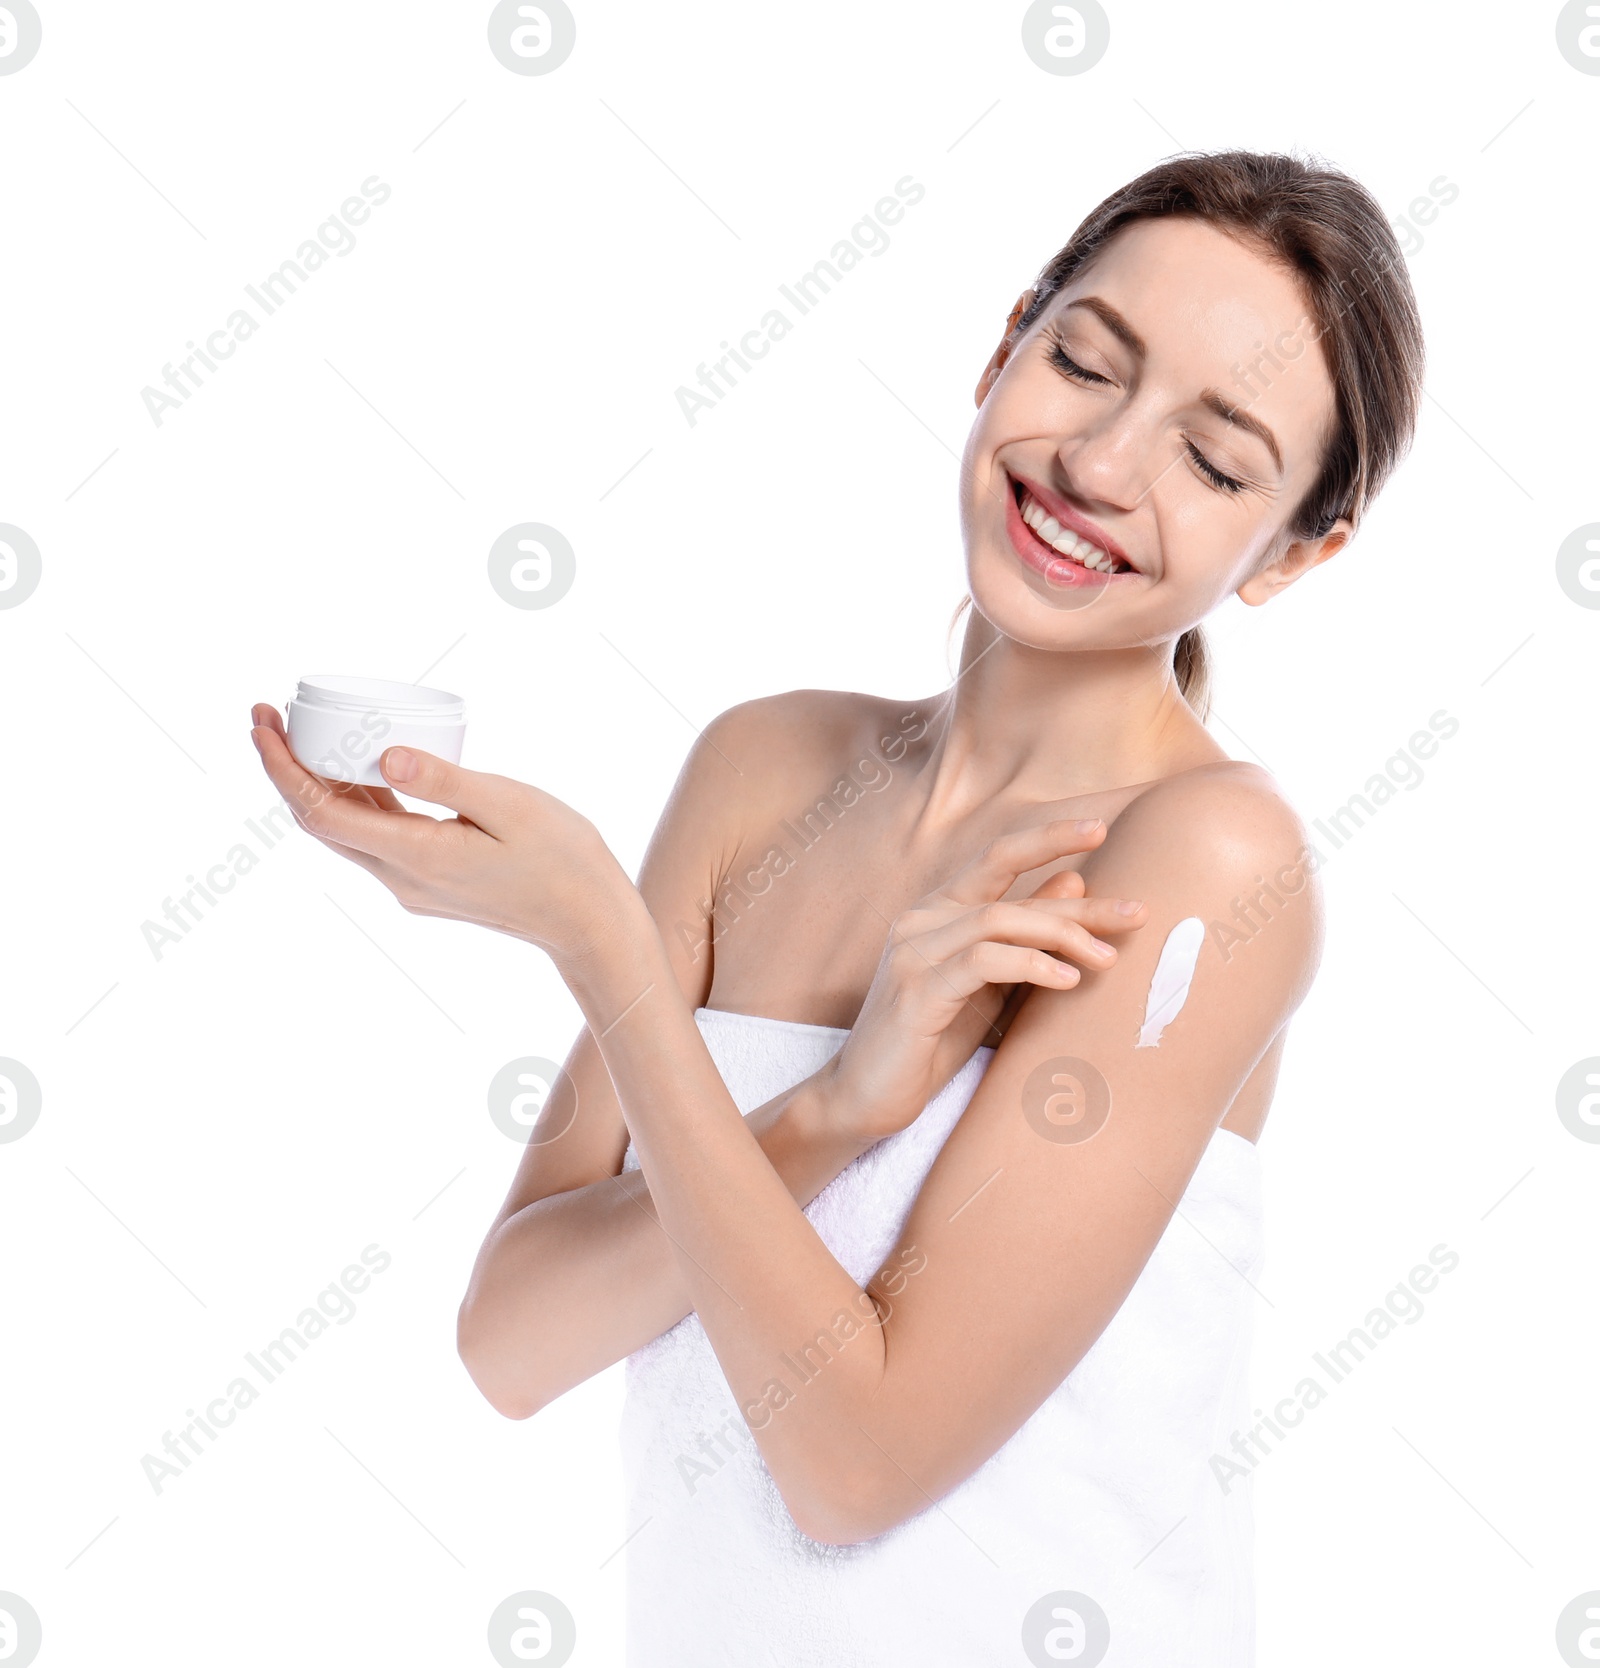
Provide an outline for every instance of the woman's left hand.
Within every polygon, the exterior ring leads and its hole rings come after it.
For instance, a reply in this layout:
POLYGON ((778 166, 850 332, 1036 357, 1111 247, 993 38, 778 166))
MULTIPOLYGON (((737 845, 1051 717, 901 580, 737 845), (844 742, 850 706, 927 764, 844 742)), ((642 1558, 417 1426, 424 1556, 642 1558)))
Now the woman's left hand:
POLYGON ((469 921, 535 943, 560 965, 580 961, 606 941, 618 914, 616 903, 633 885, 593 824, 565 803, 538 788, 501 775, 471 771, 418 749, 386 748, 379 761, 384 778, 406 795, 451 808, 458 815, 444 820, 405 810, 388 787, 370 788, 327 781, 306 771, 290 752, 282 718, 275 708, 262 703, 252 708, 252 738, 268 774, 302 827, 325 844, 375 875, 410 913, 469 921))

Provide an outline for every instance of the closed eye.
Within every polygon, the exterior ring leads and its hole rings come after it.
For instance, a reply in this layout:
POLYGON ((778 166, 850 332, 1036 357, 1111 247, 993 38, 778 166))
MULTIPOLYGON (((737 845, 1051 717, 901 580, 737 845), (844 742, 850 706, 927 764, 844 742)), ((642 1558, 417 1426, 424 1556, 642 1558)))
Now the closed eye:
POLYGON ((1067 351, 1064 339, 1055 324, 1048 325, 1043 334, 1049 345, 1048 360, 1066 375, 1092 386, 1106 386, 1111 384, 1111 379, 1088 370, 1073 359, 1067 351))
POLYGON ((1185 445, 1196 467, 1207 481, 1220 490, 1232 494, 1245 490, 1245 483, 1218 470, 1199 450, 1192 441, 1185 439, 1185 445))
MULTIPOLYGON (((1091 371, 1079 364, 1068 351, 1064 339, 1053 323, 1042 333, 1048 345, 1048 360, 1062 373, 1087 386, 1112 386, 1112 379, 1091 371)), ((1185 446, 1196 469, 1212 488, 1231 495, 1247 490, 1246 483, 1221 471, 1190 441, 1186 439, 1185 446)))

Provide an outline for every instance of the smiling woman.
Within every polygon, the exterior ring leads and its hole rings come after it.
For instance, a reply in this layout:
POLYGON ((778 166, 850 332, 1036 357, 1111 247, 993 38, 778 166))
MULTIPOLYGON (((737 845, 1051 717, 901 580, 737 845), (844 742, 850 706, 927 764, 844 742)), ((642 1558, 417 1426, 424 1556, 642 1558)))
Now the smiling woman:
MULTIPOLYGON (((1349 178, 1284 156, 1225 153, 1174 158, 1102 201, 1018 301, 1008 322, 1008 336, 984 376, 992 381, 1017 341, 1037 332, 1044 358, 1060 375, 1101 403, 1127 401, 1139 381, 1152 416, 1151 347, 1126 311, 1162 327, 1156 368, 1186 369, 1182 397, 1169 403, 1160 434, 1146 437, 1163 453, 1148 475, 1148 492, 1173 468, 1187 468, 1216 492, 1242 499, 1241 513, 1259 525, 1251 581, 1277 566, 1267 583, 1237 588, 1242 599, 1255 605, 1342 546, 1410 443, 1425 369, 1422 332, 1399 246, 1375 201, 1349 178), (1283 309, 1249 316, 1249 289, 1160 297, 1182 287, 1181 273, 1216 271, 1227 239, 1226 265, 1271 265, 1281 277, 1283 309), (1313 428, 1297 480, 1292 477, 1268 412, 1313 428), (1282 513, 1286 498, 1294 513, 1279 525, 1257 514, 1263 503, 1282 513), (1125 311, 1108 300, 1107 289, 1130 297, 1125 311)), ((1014 539, 1024 556, 1060 586, 1072 583, 1060 555, 1083 557, 1082 542, 1130 560, 1103 530, 1097 542, 1071 507, 1036 489, 1028 528, 1040 537, 1014 539), (1064 544, 1038 522, 1054 508, 1075 544, 1064 544)), ((1176 639, 1173 670, 1181 690, 1203 716, 1210 688, 1204 634, 1197 620, 1176 639)), ((1019 514, 1027 510, 1025 487, 1017 482, 1019 514)))
POLYGON ((270 775, 310 832, 381 880, 409 911, 482 923, 548 951, 586 1020, 481 1249, 458 1319, 460 1356, 493 1407, 521 1419, 625 1357, 630 1665, 647 1668, 780 1660, 789 1668, 1106 1660, 1131 1668, 1247 1668, 1254 1660, 1249 1486, 1219 1489, 1209 1462, 1222 1434, 1251 1425, 1247 1366, 1260 1240, 1262 1135, 1288 1030, 1319 963, 1323 909, 1303 826, 1264 770, 1231 760, 1206 730, 1202 620, 1229 594, 1262 605, 1342 549, 1411 437, 1423 369, 1420 324, 1391 230, 1369 193, 1345 175, 1284 156, 1229 152, 1164 162, 1101 204, 1016 303, 981 379, 959 489, 972 613, 952 686, 913 701, 804 689, 731 707, 693 747, 634 883, 584 816, 538 788, 393 746, 380 759, 387 788, 329 784, 295 762, 273 709, 255 708, 253 737, 270 775), (726 884, 774 852, 797 804, 823 802, 879 749, 897 768, 814 844, 792 878, 741 913, 726 884), (1302 876, 1241 956, 1229 957, 1200 930, 1274 874, 1302 876), (402 808, 394 790, 457 812, 443 822, 402 808))

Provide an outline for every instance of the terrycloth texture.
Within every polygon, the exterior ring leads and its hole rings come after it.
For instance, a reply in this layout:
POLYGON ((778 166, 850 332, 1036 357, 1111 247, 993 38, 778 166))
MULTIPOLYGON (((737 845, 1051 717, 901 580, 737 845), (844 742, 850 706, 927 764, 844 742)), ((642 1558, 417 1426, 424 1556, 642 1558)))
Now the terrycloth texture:
MULTIPOLYGON (((1089 1595, 1111 1621, 1106 1668, 1249 1668, 1253 1663, 1252 1517, 1248 1479, 1221 1488, 1209 1461, 1252 1423, 1246 1387, 1255 1273, 1261 1260, 1259 1156, 1250 1141, 1220 1130, 1209 1144, 1172 1220, 1119 1312, 1074 1370, 1000 1450, 937 1503, 891 1531, 852 1547, 817 1544, 796 1529, 694 1313, 628 1358, 621 1434, 627 1485, 628 1668, 1026 1668, 1022 1619, 1040 1597, 1063 1589, 1089 1595)), ((921 1183, 995 1053, 982 1047, 908 1128, 872 1148, 820 1192, 805 1212, 842 1265, 862 1285, 886 1262, 921 1183)), ((696 1020, 734 1100, 745 1115, 816 1070, 843 1044, 847 1031, 701 1008, 696 1020)), ((623 1167, 638 1166, 630 1143, 623 1167)))

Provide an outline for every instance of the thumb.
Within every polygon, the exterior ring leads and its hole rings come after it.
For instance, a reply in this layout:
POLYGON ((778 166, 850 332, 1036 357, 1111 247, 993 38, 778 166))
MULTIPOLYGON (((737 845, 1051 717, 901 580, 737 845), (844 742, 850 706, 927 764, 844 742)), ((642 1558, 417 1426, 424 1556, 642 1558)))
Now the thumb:
POLYGON ((496 798, 490 786, 493 779, 481 773, 468 770, 436 755, 411 747, 395 746, 387 749, 380 756, 380 769, 387 782, 408 796, 444 806, 462 813, 481 825, 483 817, 492 814, 496 798))

